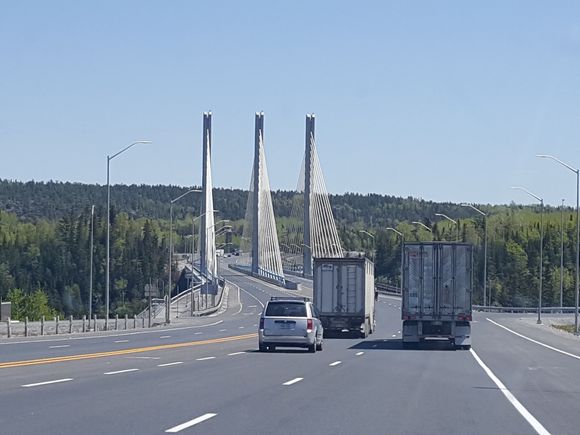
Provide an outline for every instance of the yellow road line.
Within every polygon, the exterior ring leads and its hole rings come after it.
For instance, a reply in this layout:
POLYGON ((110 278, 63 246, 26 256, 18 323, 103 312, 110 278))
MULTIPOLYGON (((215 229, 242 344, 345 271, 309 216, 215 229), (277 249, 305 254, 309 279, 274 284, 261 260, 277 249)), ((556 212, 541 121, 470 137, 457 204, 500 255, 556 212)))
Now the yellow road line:
POLYGON ((46 364, 98 358, 154 351, 180 348, 203 345, 221 343, 241 340, 252 339, 257 337, 256 333, 205 340, 203 340, 153 346, 120 350, 85 354, 72 355, 59 357, 45 358, 29 360, 16 361, 0 363, 0 369, 46 364))

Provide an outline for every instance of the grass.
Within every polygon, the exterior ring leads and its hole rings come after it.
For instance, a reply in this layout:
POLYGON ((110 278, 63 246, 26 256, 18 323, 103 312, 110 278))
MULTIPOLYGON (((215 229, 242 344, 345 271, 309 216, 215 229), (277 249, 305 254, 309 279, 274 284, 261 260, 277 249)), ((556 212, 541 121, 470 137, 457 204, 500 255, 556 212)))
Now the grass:
POLYGON ((574 325, 572 324, 562 324, 560 325, 556 324, 551 325, 555 328, 565 331, 569 333, 574 333, 574 325))

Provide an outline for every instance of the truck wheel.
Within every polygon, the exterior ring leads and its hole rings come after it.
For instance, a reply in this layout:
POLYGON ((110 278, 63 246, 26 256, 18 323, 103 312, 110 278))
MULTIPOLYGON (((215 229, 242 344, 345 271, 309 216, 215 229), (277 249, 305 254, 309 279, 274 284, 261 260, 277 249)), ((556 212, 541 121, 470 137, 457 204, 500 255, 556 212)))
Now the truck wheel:
POLYGON ((311 353, 315 353, 317 349, 316 348, 316 344, 314 343, 313 345, 309 346, 308 347, 308 352, 311 353))
POLYGON ((267 350, 267 346, 262 344, 259 344, 259 351, 262 352, 266 352, 267 350))
POLYGON ((268 347, 268 351, 273 352, 276 350, 276 346, 271 345, 269 346, 268 347))

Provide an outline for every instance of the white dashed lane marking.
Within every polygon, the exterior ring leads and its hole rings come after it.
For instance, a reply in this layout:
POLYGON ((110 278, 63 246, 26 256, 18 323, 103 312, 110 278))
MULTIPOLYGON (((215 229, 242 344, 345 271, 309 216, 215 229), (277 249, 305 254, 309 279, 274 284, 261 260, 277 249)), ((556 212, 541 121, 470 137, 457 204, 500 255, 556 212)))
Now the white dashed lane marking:
POLYGON ((69 345, 56 345, 54 346, 49 346, 50 349, 62 348, 66 348, 71 346, 69 345))
POLYGON ((171 428, 166 430, 165 432, 168 433, 177 433, 183 430, 191 427, 216 416, 218 414, 214 413, 206 413, 206 414, 171 428))
POLYGON ((294 379, 293 379, 284 383, 282 384, 286 386, 292 385, 303 380, 303 378, 299 377, 294 379))
POLYGON ((135 368, 131 369, 121 370, 119 371, 105 372, 104 375, 110 375, 126 373, 131 372, 139 371, 139 369, 135 368))
POLYGON ((179 365, 184 363, 179 361, 178 361, 176 362, 167 363, 163 364, 159 364, 158 367, 165 367, 179 365))
POLYGON ((354 355, 356 356, 360 356, 364 354, 364 352, 362 351, 358 352, 354 355))
POLYGON ((341 361, 336 361, 334 362, 329 364, 329 366, 333 367, 341 364, 341 361))
POLYGON ((214 356, 209 356, 211 357, 206 357, 195 359, 198 361, 202 361, 214 359, 217 357, 214 356))
POLYGON ((55 380, 42 382, 36 383, 20 385, 25 388, 40 386, 58 383, 68 382, 74 380, 71 378, 63 378, 65 379, 61 379, 55 380))

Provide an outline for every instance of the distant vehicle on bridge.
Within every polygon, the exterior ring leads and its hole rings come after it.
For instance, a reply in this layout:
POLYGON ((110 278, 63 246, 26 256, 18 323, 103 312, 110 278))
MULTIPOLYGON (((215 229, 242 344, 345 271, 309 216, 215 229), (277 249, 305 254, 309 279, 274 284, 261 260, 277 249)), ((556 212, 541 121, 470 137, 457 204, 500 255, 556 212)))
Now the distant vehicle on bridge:
POLYGON ((419 343, 427 339, 447 339, 455 348, 469 349, 471 345, 472 293, 473 272, 472 267, 473 248, 471 244, 443 242, 423 242, 419 243, 404 243, 402 307, 403 333, 402 338, 404 347, 419 343))
POLYGON ((374 264, 366 258, 357 256, 356 257, 334 258, 315 258, 313 276, 313 301, 320 313, 320 318, 325 330, 333 333, 348 332, 357 332, 363 338, 374 332, 376 323, 375 318, 374 264))

